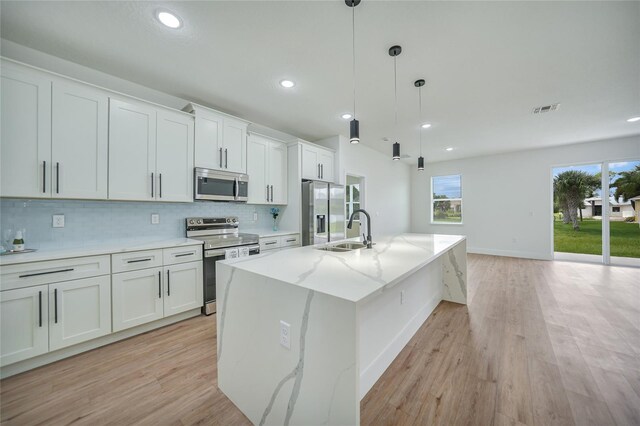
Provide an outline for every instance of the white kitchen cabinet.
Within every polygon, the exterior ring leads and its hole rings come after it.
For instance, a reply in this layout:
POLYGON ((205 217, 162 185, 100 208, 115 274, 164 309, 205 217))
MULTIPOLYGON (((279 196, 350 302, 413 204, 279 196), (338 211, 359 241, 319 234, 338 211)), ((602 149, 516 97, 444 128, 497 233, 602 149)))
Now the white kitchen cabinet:
POLYGON ((109 199, 122 200, 154 200, 157 191, 155 170, 156 166, 156 110, 153 106, 140 102, 131 101, 125 102, 110 98, 109 107, 109 199))
POLYGON ((246 137, 248 122, 216 111, 196 104, 189 104, 182 110, 195 114, 195 167, 241 173, 246 173, 247 143, 246 137))
POLYGON ((172 265, 164 268, 165 291, 164 298, 164 315, 165 317, 183 312, 203 306, 203 268, 202 261, 172 265))
POLYGON ((225 118, 223 130, 223 147, 224 161, 223 165, 225 171, 240 173, 246 173, 246 139, 247 123, 242 121, 229 118, 225 118))
POLYGON ((163 305, 162 268, 151 268, 112 275, 113 321, 113 331, 115 332, 143 324, 163 318, 164 314, 163 305))
POLYGON ((335 177, 334 175, 335 153, 330 150, 306 143, 301 143, 302 155, 302 172, 301 174, 303 179, 319 180, 329 182, 334 182, 335 177))
POLYGON ((3 366, 46 353, 49 349, 48 312, 48 285, 30 287, 0 292, 0 335, 1 339, 0 346, 0 365, 3 366))
POLYGON ((52 155, 51 159, 52 185, 51 190, 53 198, 100 199, 107 199, 108 131, 108 93, 96 88, 71 81, 54 80, 52 94, 52 155))
POLYGON ((1 86, 0 91, 1 105, 0 184, 0 195, 4 197, 20 197, 49 198, 51 193, 51 79, 47 74, 6 61, 1 62, 1 86))
POLYGON ((194 118, 181 113, 166 110, 159 110, 157 116, 156 173, 158 177, 156 199, 162 201, 189 202, 193 201, 194 139, 194 118))
POLYGON ((111 333, 111 288, 109 275, 57 283, 48 285, 49 297, 49 347, 51 351, 77 344, 111 333))
POLYGON ((250 179, 248 203, 253 204, 272 204, 283 205, 287 204, 287 153, 285 144, 278 141, 273 140, 257 135, 253 134, 248 137, 247 162, 247 173, 250 179))

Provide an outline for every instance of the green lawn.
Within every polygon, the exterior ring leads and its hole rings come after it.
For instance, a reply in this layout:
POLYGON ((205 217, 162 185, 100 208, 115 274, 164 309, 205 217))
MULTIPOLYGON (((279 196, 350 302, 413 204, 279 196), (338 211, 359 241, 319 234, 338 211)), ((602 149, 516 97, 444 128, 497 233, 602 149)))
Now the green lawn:
MULTIPOLYGON (((601 230, 602 224, 600 220, 584 220, 580 225, 580 231, 573 231, 572 224, 565 224, 560 221, 554 221, 554 251, 561 252, 591 254, 602 255, 602 249, 601 230)), ((640 228, 637 223, 615 222, 610 222, 611 236, 611 256, 628 257, 640 258, 640 228)))

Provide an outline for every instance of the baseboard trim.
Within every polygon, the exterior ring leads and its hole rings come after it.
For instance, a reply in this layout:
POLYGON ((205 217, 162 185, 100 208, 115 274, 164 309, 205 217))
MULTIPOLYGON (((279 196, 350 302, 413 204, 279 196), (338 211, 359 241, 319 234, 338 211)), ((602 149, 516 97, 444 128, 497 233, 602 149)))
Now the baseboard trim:
POLYGON ((201 314, 201 308, 197 308, 188 311, 145 324, 129 329, 114 333, 82 343, 11 364, 0 368, 0 378, 5 378, 48 364, 88 351, 122 340, 197 316, 201 314))
POLYGON ((439 304, 442 298, 437 296, 430 299, 414 316, 374 360, 364 369, 360 375, 360 401, 378 380, 410 340, 439 304))
POLYGON ((534 252, 518 251, 507 250, 489 249, 473 247, 467 247, 467 253, 468 253, 499 256, 508 257, 524 258, 528 259, 541 260, 553 260, 550 255, 545 255, 538 253, 534 252))

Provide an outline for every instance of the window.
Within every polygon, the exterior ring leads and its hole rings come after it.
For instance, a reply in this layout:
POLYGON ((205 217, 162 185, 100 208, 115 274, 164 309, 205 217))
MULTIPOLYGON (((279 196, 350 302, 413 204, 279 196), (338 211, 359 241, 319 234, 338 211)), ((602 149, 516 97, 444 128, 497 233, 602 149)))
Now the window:
POLYGON ((462 223, 462 196, 461 175, 450 175, 448 176, 433 176, 431 182, 432 194, 431 223, 462 223))
MULTIPOLYGON (((360 184, 350 184, 346 186, 346 207, 347 213, 346 220, 348 221, 353 211, 360 209, 360 184)), ((354 221, 359 221, 359 213, 354 217, 354 221)))
POLYGON ((617 213, 620 212, 620 207, 612 207, 612 211, 617 213))

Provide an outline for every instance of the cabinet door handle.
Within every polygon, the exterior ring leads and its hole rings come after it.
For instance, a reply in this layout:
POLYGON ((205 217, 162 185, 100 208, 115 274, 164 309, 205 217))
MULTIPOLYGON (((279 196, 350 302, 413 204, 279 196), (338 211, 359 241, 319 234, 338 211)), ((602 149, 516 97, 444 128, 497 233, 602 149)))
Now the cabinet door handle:
POLYGON ((43 326, 42 317, 42 291, 39 291, 39 327, 41 327, 43 326))
POLYGON ((43 187, 42 192, 45 193, 46 193, 46 161, 43 161, 43 187))
POLYGON ((266 200, 268 203, 269 199, 269 185, 266 185, 266 200))
POLYGON ((158 271, 158 297, 161 298, 162 298, 161 283, 161 271, 158 271))
POLYGON ((59 191, 59 176, 60 166, 59 162, 56 162, 56 192, 58 195, 59 191))
POLYGON ((162 198, 162 175, 160 172, 159 177, 159 197, 162 198))
POLYGON ((324 173, 323 164, 320 164, 321 176, 322 179, 324 179, 324 173))
POLYGON ((185 253, 182 253, 174 255, 174 257, 181 257, 193 255, 196 253, 194 252, 189 252, 185 253))
POLYGON ((152 171, 151 176, 151 198, 154 198, 154 174, 152 171))
POLYGON ((228 168, 228 149, 225 148, 225 169, 228 168))
POLYGON ((222 148, 219 148, 219 167, 222 168, 222 148))
POLYGON ((149 258, 143 258, 145 259, 128 260, 127 262, 128 264, 133 263, 143 262, 147 261, 151 261, 153 259, 149 258))
POLYGON ((318 164, 317 167, 318 171, 317 169, 317 175, 319 179, 320 177, 320 164, 318 164))
POLYGON ((168 290, 167 295, 170 296, 170 270, 167 270, 167 288, 168 290))
POLYGON ((272 242, 266 242, 265 245, 272 245, 278 243, 274 241, 272 242))
POLYGON ((294 238, 292 239, 287 239, 286 242, 294 242, 297 240, 294 238))
POLYGON ((56 324, 58 321, 58 314, 57 295, 57 289, 58 288, 54 289, 54 320, 56 324))
POLYGON ((273 185, 270 186, 271 190, 271 194, 270 201, 273 202, 273 185))
POLYGON ((22 275, 19 275, 19 278, 24 278, 36 276, 52 274, 67 272, 74 271, 74 268, 67 268, 69 269, 65 269, 53 271, 34 273, 22 275))

